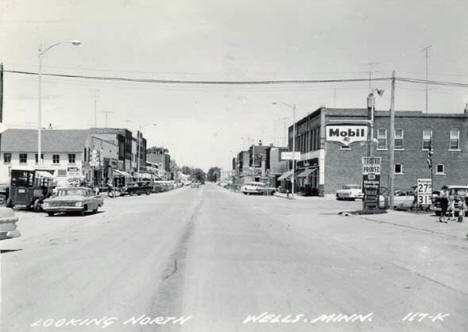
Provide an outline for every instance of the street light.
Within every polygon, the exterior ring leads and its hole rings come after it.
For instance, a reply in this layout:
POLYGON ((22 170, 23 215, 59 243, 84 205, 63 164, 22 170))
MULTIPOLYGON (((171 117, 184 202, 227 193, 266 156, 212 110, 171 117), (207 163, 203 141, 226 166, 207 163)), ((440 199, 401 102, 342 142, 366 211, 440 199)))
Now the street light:
POLYGON ((368 145, 367 156, 372 156, 372 145, 374 141, 374 124, 375 102, 375 97, 374 92, 376 92, 379 96, 383 96, 385 90, 381 89, 375 88, 373 89, 372 89, 367 98, 367 103, 369 123, 370 130, 369 130, 368 145))
POLYGON ((78 40, 66 40, 64 41, 56 42, 43 49, 42 46, 39 47, 38 52, 38 60, 39 64, 38 77, 38 164, 42 164, 41 151, 41 141, 42 119, 42 66, 43 56, 51 49, 59 45, 68 43, 76 46, 80 45, 82 43, 78 40))
MULTIPOLYGON (((140 170, 140 158, 141 160, 140 153, 141 150, 140 145, 140 137, 142 133, 143 128, 150 126, 157 126, 157 124, 153 123, 152 124, 140 125, 139 128, 138 136, 137 153, 137 173, 139 176, 140 170)), ((145 152, 146 154, 146 151, 145 152)))
POLYGON ((293 198, 294 197, 295 173, 296 160, 295 159, 295 142, 296 130, 295 115, 296 105, 294 104, 291 105, 283 102, 279 102, 275 101, 271 103, 274 105, 281 104, 288 107, 292 109, 293 115, 293 143, 292 141, 293 149, 293 162, 291 184, 292 184, 292 188, 291 192, 293 198))

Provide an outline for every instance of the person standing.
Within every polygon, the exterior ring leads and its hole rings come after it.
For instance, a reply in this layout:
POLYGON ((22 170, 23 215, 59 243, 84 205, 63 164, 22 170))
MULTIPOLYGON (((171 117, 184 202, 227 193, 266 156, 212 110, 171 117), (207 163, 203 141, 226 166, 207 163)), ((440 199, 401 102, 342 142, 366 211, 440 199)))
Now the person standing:
POLYGON ((115 196, 114 189, 112 182, 112 179, 109 178, 107 182, 108 193, 108 197, 112 197, 113 198, 115 196))
POLYGON ((461 195, 460 198, 459 207, 459 211, 458 222, 463 222, 463 220, 467 210, 467 206, 466 201, 468 196, 468 192, 466 195, 461 195))
POLYGON ((447 211, 448 207, 448 193, 447 189, 449 189, 445 186, 444 185, 441 189, 440 196, 439 201, 440 199, 441 212, 439 222, 446 223, 447 223, 446 216, 447 211))
POLYGON ((449 220, 454 221, 456 220, 455 214, 455 210, 457 198, 456 198, 454 193, 450 193, 450 191, 448 191, 448 208, 450 211, 449 216, 450 214, 450 216, 449 220))

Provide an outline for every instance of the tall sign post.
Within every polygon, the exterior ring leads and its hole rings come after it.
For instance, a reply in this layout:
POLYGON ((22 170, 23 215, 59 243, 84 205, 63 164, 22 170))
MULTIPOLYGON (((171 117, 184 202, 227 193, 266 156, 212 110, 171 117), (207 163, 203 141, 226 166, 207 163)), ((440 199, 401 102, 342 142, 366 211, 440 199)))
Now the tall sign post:
POLYGON ((363 204, 363 210, 366 212, 371 212, 377 210, 379 207, 380 187, 381 165, 381 157, 363 157, 362 160, 363 169, 362 167, 363 181, 362 186, 364 195, 363 204))
POLYGON ((418 179, 417 180, 417 186, 416 190, 417 196, 417 205, 421 207, 421 208, 425 208, 429 207, 432 203, 432 179, 424 178, 420 178, 418 179))

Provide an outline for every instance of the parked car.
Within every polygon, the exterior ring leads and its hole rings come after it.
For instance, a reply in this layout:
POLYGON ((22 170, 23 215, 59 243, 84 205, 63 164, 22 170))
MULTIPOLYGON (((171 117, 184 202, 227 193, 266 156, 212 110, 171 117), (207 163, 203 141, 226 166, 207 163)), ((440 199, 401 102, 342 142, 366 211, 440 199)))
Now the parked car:
POLYGON ((0 209, 0 240, 10 239, 13 238, 20 237, 21 233, 17 229, 18 217, 15 216, 13 209, 1 206, 0 209))
MULTIPOLYGON (((468 206, 468 186, 462 185, 448 185, 448 194, 450 198, 455 200, 455 215, 458 215, 460 208, 460 203, 464 200, 468 206)), ((433 196, 433 202, 431 206, 431 210, 434 211, 437 216, 440 216, 441 212, 441 208, 439 196, 433 196)), ((449 205, 447 213, 451 214, 452 212, 450 205, 449 205)), ((468 215, 468 211, 465 211, 465 215, 468 215)))
POLYGON ((69 187, 65 188, 57 188, 57 194, 45 200, 42 205, 42 209, 50 216, 52 216, 56 213, 61 212, 79 212, 82 216, 89 212, 97 213, 99 207, 103 206, 103 199, 100 195, 96 195, 92 189, 83 187, 69 187))
POLYGON ((351 200, 362 199, 364 195, 363 194, 361 186, 357 184, 345 184, 347 185, 343 185, 342 189, 337 190, 336 193, 336 199, 339 200, 351 200))
POLYGON ((276 189, 277 188, 269 187, 265 184, 261 182, 248 182, 242 186, 241 187, 241 192, 246 195, 254 194, 265 195, 272 195, 275 193, 276 189))
POLYGON ((400 210, 409 210, 414 207, 415 201, 415 199, 414 192, 410 191, 405 192, 405 191, 398 190, 394 192, 394 208, 400 210))

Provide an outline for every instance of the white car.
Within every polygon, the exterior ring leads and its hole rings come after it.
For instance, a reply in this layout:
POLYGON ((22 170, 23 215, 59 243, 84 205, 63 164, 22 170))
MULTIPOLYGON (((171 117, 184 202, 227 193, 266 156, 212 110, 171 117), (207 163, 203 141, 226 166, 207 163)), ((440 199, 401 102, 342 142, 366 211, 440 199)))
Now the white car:
POLYGON ((336 199, 339 200, 350 200, 363 199, 364 195, 361 186, 356 184, 346 184, 348 185, 343 185, 342 189, 337 190, 336 193, 336 199))
POLYGON ((240 190, 244 195, 257 194, 273 195, 275 193, 276 189, 271 187, 267 187, 266 184, 259 182, 247 182, 247 183, 242 186, 241 186, 240 190))

